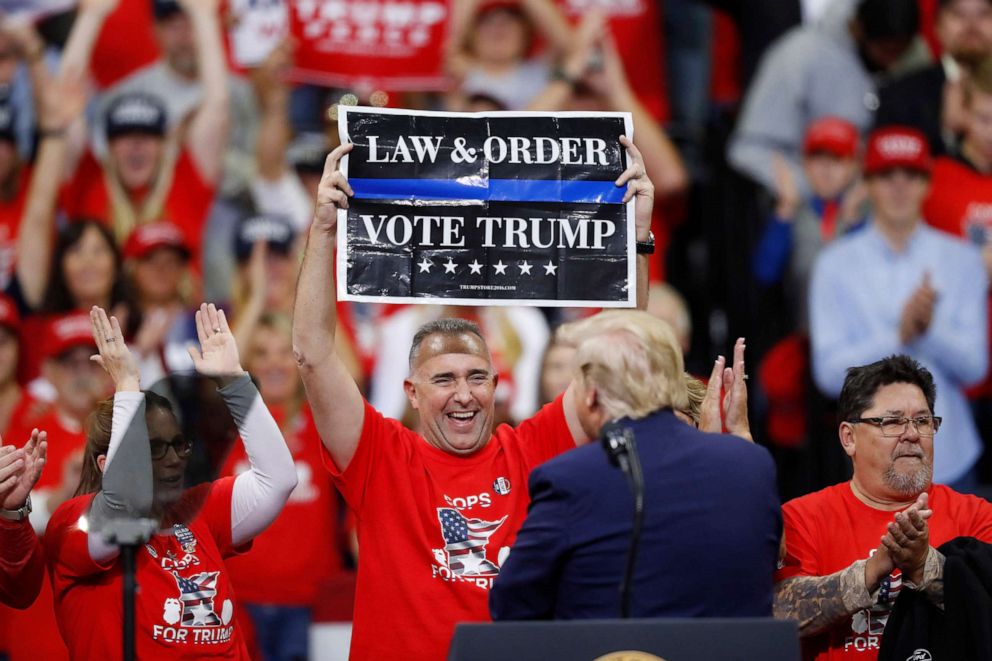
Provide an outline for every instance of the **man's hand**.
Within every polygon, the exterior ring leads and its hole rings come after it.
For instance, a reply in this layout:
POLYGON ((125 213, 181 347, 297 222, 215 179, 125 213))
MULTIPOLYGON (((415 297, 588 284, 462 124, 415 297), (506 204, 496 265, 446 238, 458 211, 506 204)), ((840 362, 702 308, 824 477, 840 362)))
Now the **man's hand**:
POLYGON ((0 447, 0 509, 15 510, 23 506, 30 492, 40 477, 46 460, 47 446, 47 433, 34 429, 29 439, 21 449, 16 449, 11 446, 0 447))
MULTIPOLYGON (((634 143, 622 134, 618 140, 627 150, 629 158, 629 166, 616 181, 615 185, 619 187, 627 184, 627 189, 622 201, 625 204, 634 198, 635 204, 635 235, 637 241, 647 241, 649 237, 654 199, 654 187, 647 175, 642 156, 634 143)), ((327 175, 327 170, 325 165, 325 178, 327 175)))
POLYGON ((795 219, 801 202, 799 190, 792 170, 785 156, 778 151, 772 154, 772 167, 775 184, 775 192, 777 201, 775 213, 779 221, 791 221, 795 219))
POLYGON ((324 169, 318 188, 316 205, 313 224, 313 228, 333 234, 336 230, 338 209, 348 209, 348 197, 354 194, 345 176, 337 169, 341 158, 353 149, 353 143, 347 143, 336 148, 326 157, 324 169))
POLYGON ((870 556, 865 565, 865 586, 869 593, 874 592, 879 586, 882 580, 891 574, 895 567, 892 559, 884 543, 880 543, 874 554, 870 556))
POLYGON ((239 353, 234 336, 231 332, 223 310, 218 310, 214 304, 203 303, 195 315, 196 327, 201 350, 191 346, 188 350, 197 372, 206 376, 218 378, 230 378, 240 376, 245 373, 240 363, 239 353))
POLYGON ((929 549, 929 529, 927 521, 934 512, 928 508, 928 495, 924 491, 909 508, 896 514, 894 521, 887 525, 887 534, 881 539, 893 562, 909 580, 918 585, 922 583, 925 564, 929 549))
POLYGON ((900 339, 903 344, 907 344, 926 333, 932 320, 933 312, 938 296, 936 290, 931 286, 929 273, 925 273, 921 284, 910 297, 903 309, 900 321, 900 339))

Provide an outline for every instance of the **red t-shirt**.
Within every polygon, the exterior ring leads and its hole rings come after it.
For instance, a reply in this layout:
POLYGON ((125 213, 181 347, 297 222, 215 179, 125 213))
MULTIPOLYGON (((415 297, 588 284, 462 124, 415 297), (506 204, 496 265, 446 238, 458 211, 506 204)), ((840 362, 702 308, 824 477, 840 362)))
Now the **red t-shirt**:
POLYGON ((108 17, 102 28, 93 51, 91 69, 96 80, 101 89, 105 89, 140 68, 151 64, 158 58, 159 52, 158 43, 153 30, 152 3, 131 0, 119 3, 117 7, 108 17))
MULTIPOLYGON (((182 230, 195 254, 199 254, 206 218, 214 198, 215 186, 204 180, 188 151, 183 149, 176 162, 172 183, 165 202, 161 220, 170 221, 182 230)), ((61 207, 70 219, 91 218, 111 222, 110 196, 106 183, 104 169, 91 153, 87 152, 81 160, 72 179, 61 191, 61 207)))
MULTIPOLYGON (((992 241, 992 175, 981 174, 968 163, 956 158, 941 157, 936 159, 932 173, 932 183, 929 196, 923 206, 923 216, 929 224, 938 229, 968 240, 980 248, 992 241)), ((992 397, 992 372, 984 381, 968 389, 969 397, 992 397)), ((989 327, 989 342, 992 347, 992 326, 989 327)), ((992 315, 992 294, 990 294, 989 311, 992 315)))
MULTIPOLYGON (((796 576, 826 576, 848 567, 852 562, 871 557, 896 512, 877 510, 862 503, 854 494, 849 483, 845 482, 788 502, 783 506, 784 528, 787 552, 783 567, 776 574, 777 581, 796 576)), ((870 609, 861 610, 823 634, 803 639, 803 659, 874 661, 877 657, 883 630, 902 583, 900 573, 897 569, 884 583, 881 593, 888 596, 870 609)), ((971 536, 992 544, 992 504, 976 496, 960 494, 943 485, 933 485, 929 491, 929 503, 934 512, 929 522, 930 546, 937 547, 958 536, 971 536)))
POLYGON ((352 461, 341 474, 325 449, 324 461, 346 501, 356 514, 359 546, 359 558, 351 659, 431 661, 445 659, 456 622, 489 620, 488 599, 490 589, 524 519, 528 503, 527 478, 533 467, 575 446, 559 398, 515 429, 502 424, 486 446, 470 457, 456 457, 428 444, 421 436, 384 417, 366 402, 362 434, 352 461))
MULTIPOLYGON (((321 466, 321 443, 308 407, 304 407, 297 416, 292 428, 285 436, 295 463, 298 482, 278 517, 264 532, 254 538, 252 551, 228 560, 228 569, 239 598, 244 603, 310 606, 317 600, 319 587, 342 570, 338 498, 335 488, 321 466)), ((248 470, 250 465, 242 444, 238 442, 225 461, 220 475, 236 475, 248 470)), ((281 422, 282 412, 269 407, 276 420, 281 422)))
POLYGON ((18 174, 14 185, 12 198, 5 200, 0 197, 0 290, 5 290, 9 285, 14 271, 16 252, 16 244, 20 223, 26 204, 31 176, 31 167, 23 166, 18 174))
POLYGON ((36 484, 34 489, 54 489, 61 485, 63 477, 63 465, 72 454, 85 448, 86 435, 82 428, 78 431, 69 429, 64 425, 54 408, 49 408, 42 416, 33 418, 29 415, 24 419, 12 420, 7 434, 20 445, 30 437, 31 430, 35 428, 47 432, 48 449, 44 471, 36 484))
MULTIPOLYGON (((235 623, 235 597, 223 559, 238 552, 231 540, 231 503, 234 478, 225 478, 186 490, 179 508, 197 507, 197 512, 185 527, 176 526, 175 534, 154 536, 136 555, 136 578, 140 589, 136 601, 136 656, 141 659, 214 658, 249 659, 240 630, 235 623)), ((105 565, 95 562, 89 555, 87 537, 77 523, 87 513, 93 494, 73 498, 58 508, 49 523, 44 542, 55 598, 55 608, 61 632, 74 659, 113 659, 121 657, 122 567, 116 558, 105 565)))
POLYGON ((956 236, 967 238, 982 245, 986 240, 992 240, 992 175, 984 175, 966 163, 954 158, 940 157, 935 162, 932 173, 932 183, 929 196, 923 207, 923 216, 930 225, 956 236))

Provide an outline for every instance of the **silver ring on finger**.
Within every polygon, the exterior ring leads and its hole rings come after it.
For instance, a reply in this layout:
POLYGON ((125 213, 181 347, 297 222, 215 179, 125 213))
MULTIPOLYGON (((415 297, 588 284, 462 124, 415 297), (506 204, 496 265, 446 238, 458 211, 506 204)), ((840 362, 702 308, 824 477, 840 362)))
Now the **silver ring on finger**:
POLYGON ((222 329, 220 327, 216 327, 213 329, 214 333, 222 333, 222 329))
POLYGON ((108 337, 104 339, 108 342, 115 342, 117 338, 113 337, 108 337))

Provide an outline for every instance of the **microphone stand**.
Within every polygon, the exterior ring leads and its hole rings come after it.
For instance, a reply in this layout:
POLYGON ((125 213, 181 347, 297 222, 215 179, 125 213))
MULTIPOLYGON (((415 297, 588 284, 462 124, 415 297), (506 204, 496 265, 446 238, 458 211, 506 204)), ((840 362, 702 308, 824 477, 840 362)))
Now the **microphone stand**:
POLYGON ((623 579, 620 585, 620 618, 625 619, 630 618, 631 606, 631 593, 635 566, 643 525, 644 495, 644 484, 642 468, 636 445, 635 435, 632 429, 615 422, 604 425, 602 442, 612 465, 619 467, 625 476, 634 498, 633 523, 623 579))
POLYGON ((144 518, 138 519, 123 518, 109 521, 104 525, 101 531, 107 543, 119 545, 122 559, 123 609, 122 644, 124 661, 133 661, 135 657, 135 612, 136 574, 136 554, 141 545, 148 541, 156 528, 156 521, 144 518))

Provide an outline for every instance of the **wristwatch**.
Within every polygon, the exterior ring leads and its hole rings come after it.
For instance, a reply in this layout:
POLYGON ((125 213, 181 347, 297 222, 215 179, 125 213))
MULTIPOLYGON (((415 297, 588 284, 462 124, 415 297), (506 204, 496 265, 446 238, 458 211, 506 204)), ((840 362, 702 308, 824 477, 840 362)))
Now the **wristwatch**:
POLYGON ((28 496, 25 501, 24 505, 15 510, 8 510, 0 508, 0 518, 12 521, 22 521, 27 518, 32 511, 30 496, 28 496))
POLYGON ((649 236, 647 241, 636 241, 636 250, 637 254, 650 255, 655 253, 655 237, 653 232, 649 231, 649 236))

